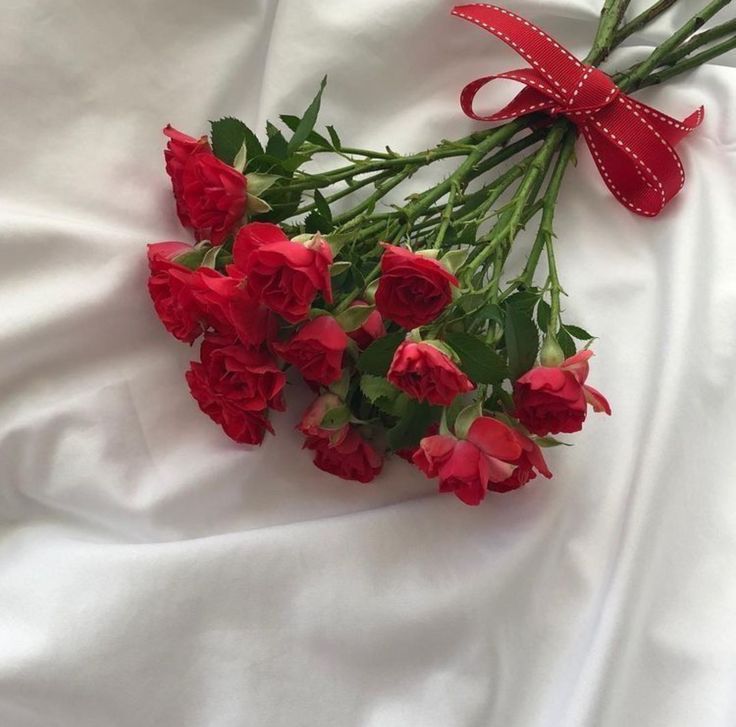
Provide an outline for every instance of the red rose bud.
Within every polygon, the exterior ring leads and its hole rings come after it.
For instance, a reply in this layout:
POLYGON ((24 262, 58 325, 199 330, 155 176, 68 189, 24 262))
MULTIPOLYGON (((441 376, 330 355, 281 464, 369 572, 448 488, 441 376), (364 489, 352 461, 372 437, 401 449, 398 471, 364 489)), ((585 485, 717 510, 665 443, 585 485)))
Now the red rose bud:
POLYGON ((232 230, 242 219, 246 210, 247 192, 247 180, 243 174, 211 154, 193 154, 184 167, 181 178, 183 187, 181 199, 186 214, 195 230, 198 239, 209 239, 214 245, 221 244, 232 230))
POLYGON ((412 329, 426 324, 434 320, 452 300, 452 286, 458 286, 458 280, 438 261, 413 253, 408 250, 384 243, 385 250, 381 259, 381 273, 375 297, 377 307, 381 314, 406 329, 412 329))
POLYGON ((332 252, 326 241, 317 236, 307 243, 289 240, 278 226, 266 223, 249 223, 238 232, 233 249, 233 265, 247 276, 248 289, 269 308, 290 322, 295 323, 307 318, 314 298, 320 291, 328 302, 332 303, 332 294, 329 268, 332 262, 332 252))
POLYGON ((343 401, 336 395, 332 393, 326 393, 317 398, 304 413, 297 429, 307 436, 328 440, 334 446, 343 442, 348 433, 350 426, 347 422, 336 428, 327 429, 320 426, 328 413, 345 407, 343 401))
POLYGON ((307 381, 326 386, 340 379, 342 371, 342 360, 349 340, 347 335, 336 321, 331 316, 320 316, 303 325, 294 337, 285 343, 274 343, 274 350, 286 361, 296 366, 307 381))
POLYGON ((371 444, 362 437, 354 427, 349 427, 348 432, 341 442, 334 444, 327 439, 320 437, 310 436, 306 439, 304 447, 315 451, 314 464, 320 469, 343 479, 367 483, 371 481, 380 473, 383 463, 383 457, 375 450, 371 444))
POLYGON ((452 492, 462 501, 469 505, 478 505, 483 500, 488 489, 504 492, 521 486, 536 476, 535 468, 546 477, 551 477, 540 451, 528 447, 524 437, 510 427, 491 417, 481 416, 472 421, 465 440, 448 435, 438 435, 424 438, 413 458, 414 464, 429 477, 438 477, 440 481, 440 492, 452 492))
MULTIPOLYGON (((348 333, 349 337, 355 341, 360 349, 365 349, 374 341, 385 336, 386 334, 382 316, 378 310, 373 310, 365 321, 356 329, 348 333)), ((350 307, 365 306, 370 305, 364 301, 354 301, 350 307)))
POLYGON ((192 293, 193 274, 189 269, 174 262, 175 258, 192 250, 191 246, 177 242, 161 242, 148 245, 148 259, 150 272, 148 288, 156 313, 167 330, 175 337, 184 342, 191 343, 204 331, 200 321, 201 313, 199 307, 192 293))
POLYGON ((600 392, 585 384, 589 372, 588 361, 594 354, 591 350, 582 351, 567 359, 558 367, 535 367, 519 378, 514 385, 514 400, 516 415, 524 426, 535 434, 542 436, 563 432, 570 433, 580 430, 586 417, 588 403, 598 412, 612 413, 609 404, 600 392))
POLYGON ((243 343, 250 346, 258 346, 275 338, 277 327, 275 316, 250 293, 242 280, 226 276, 210 268, 200 268, 192 274, 192 294, 198 305, 204 323, 220 334, 237 338, 243 343))
POLYGON ((186 377, 192 394, 202 411, 223 428, 226 434, 237 442, 247 444, 261 444, 266 431, 274 432, 267 417, 268 409, 284 410, 282 390, 285 384, 285 376, 267 352, 245 347, 217 337, 207 336, 202 344, 201 362, 192 362, 186 377))
POLYGON ((175 198, 179 220, 184 227, 192 227, 192 223, 183 200, 183 175, 184 169, 191 156, 202 153, 212 154, 206 136, 196 139, 174 129, 171 125, 167 125, 162 132, 169 138, 164 154, 166 171, 171 180, 173 193, 175 198))
POLYGON ((415 342, 408 340, 401 343, 394 354, 387 377, 389 382, 418 401, 427 401, 432 405, 449 406, 457 395, 471 391, 476 387, 447 355, 430 342, 415 342))

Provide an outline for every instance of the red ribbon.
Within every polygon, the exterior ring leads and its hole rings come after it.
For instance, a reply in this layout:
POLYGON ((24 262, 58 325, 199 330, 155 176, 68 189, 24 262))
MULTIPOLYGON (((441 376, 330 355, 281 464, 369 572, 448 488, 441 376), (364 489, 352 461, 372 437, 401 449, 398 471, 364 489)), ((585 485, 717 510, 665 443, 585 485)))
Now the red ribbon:
POLYGON ((528 21, 503 8, 482 4, 456 6, 451 12, 484 28, 510 46, 533 67, 480 78, 468 84, 461 93, 461 106, 466 115, 476 120, 495 121, 510 119, 541 110, 552 116, 564 115, 576 125, 584 136, 603 179, 616 198, 635 213, 655 217, 684 185, 685 177, 683 167, 674 146, 701 123, 704 113, 703 106, 681 122, 635 100, 621 91, 607 74, 580 61, 546 33, 528 21), (515 80, 527 86, 503 110, 490 115, 479 115, 473 109, 474 98, 480 89, 496 78, 515 80))

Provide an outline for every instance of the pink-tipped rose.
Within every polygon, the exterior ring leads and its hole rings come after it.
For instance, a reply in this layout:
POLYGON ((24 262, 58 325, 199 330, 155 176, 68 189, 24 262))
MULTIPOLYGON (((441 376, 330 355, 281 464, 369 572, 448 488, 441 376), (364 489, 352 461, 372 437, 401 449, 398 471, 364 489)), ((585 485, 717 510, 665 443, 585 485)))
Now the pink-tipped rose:
POLYGON ((567 359, 558 367, 539 366, 532 369, 518 379, 514 386, 514 400, 517 417, 530 431, 540 436, 559 433, 572 433, 580 430, 586 417, 588 403, 597 412, 611 413, 611 408, 604 396, 594 388, 585 384, 589 371, 588 361, 593 355, 592 351, 584 350, 567 359))
POLYGON ((478 505, 483 500, 488 489, 503 492, 518 488, 537 475, 535 469, 546 477, 551 476, 537 445, 510 427, 491 417, 481 416, 472 421, 464 440, 448 435, 437 435, 424 438, 413 458, 414 464, 429 477, 439 477, 441 492, 451 492, 468 505, 478 505))
POLYGON ((393 357, 387 377, 390 382, 416 400, 425 401, 435 405, 449 406, 457 395, 471 391, 476 387, 447 355, 429 342, 404 341, 398 347, 393 357))
POLYGON ((331 250, 326 241, 318 236, 305 243, 290 240, 277 225, 255 222, 244 226, 237 234, 233 251, 233 265, 247 277, 248 289, 266 305, 292 324, 307 319, 313 300, 321 292, 327 302, 332 303, 330 268, 333 259, 331 250))

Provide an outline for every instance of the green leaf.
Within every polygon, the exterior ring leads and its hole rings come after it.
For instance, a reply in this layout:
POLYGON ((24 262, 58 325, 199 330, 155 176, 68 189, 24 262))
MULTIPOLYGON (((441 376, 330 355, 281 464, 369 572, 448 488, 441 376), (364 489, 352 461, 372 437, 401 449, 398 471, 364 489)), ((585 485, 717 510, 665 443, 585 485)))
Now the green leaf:
POLYGON ((216 268, 217 260, 218 256, 222 250, 222 246, 214 246, 207 251, 202 259, 201 266, 209 268, 214 269, 216 268))
MULTIPOLYGON (((306 141, 324 149, 332 149, 332 144, 324 137, 314 131, 311 131, 306 138, 306 141)), ((294 115, 283 114, 279 116, 286 126, 293 132, 297 129, 301 120, 300 118, 294 115)))
POLYGON ((483 411, 482 402, 474 402, 461 410, 457 415, 454 425, 454 430, 457 437, 462 439, 466 438, 470 427, 475 420, 482 415, 483 411))
POLYGON ((387 437, 390 448, 396 450, 417 445, 426 434, 431 424, 439 419, 441 409, 433 407, 425 402, 421 403, 414 400, 409 400, 405 410, 395 426, 387 431, 387 437))
POLYGON ((486 299, 485 295, 481 293, 469 293, 461 296, 457 301, 464 312, 468 313, 474 311, 482 306, 486 299))
POLYGON ((268 140, 266 148, 266 154, 273 157, 280 162, 287 159, 290 152, 285 138, 281 132, 271 123, 267 122, 267 130, 268 140))
POLYGON ((213 152, 220 159, 229 164, 233 164, 236 156, 245 143, 247 159, 251 159, 264 153, 260 142, 254 133, 240 120, 230 117, 226 117, 216 121, 211 122, 211 137, 213 152))
POLYGON ((580 327, 572 325, 564 325, 563 327, 572 337, 585 341, 592 340, 596 337, 593 336, 584 329, 580 327))
POLYGON ((336 277, 351 267, 352 263, 349 261, 342 260, 331 264, 330 269, 330 273, 332 277, 336 277))
POLYGON ((326 429, 339 429, 350 421, 351 417, 351 413, 348 407, 343 405, 328 410, 320 423, 320 427, 326 429))
POLYGON ((293 135, 288 144, 287 152, 290 153, 296 152, 312 131, 316 123, 320 107, 322 94, 326 85, 327 77, 325 76, 320 83, 320 87, 315 97, 308 107, 295 130, 293 135))
POLYGON ((510 297, 505 304, 505 325, 504 332, 511 376, 513 381, 533 367, 536 360, 539 344, 539 338, 537 329, 531 318, 531 310, 527 306, 526 301, 517 300, 517 304, 513 304, 510 297))
POLYGON ((314 194, 314 200, 316 207, 316 211, 325 219, 332 223, 332 211, 324 196, 319 189, 315 189, 314 194))
POLYGON ((277 175, 254 173, 250 173, 246 175, 247 177, 247 191, 256 196, 260 196, 282 178, 277 175))
POLYGON ((539 328, 542 332, 546 332, 548 330, 551 312, 550 305, 544 300, 540 299, 537 309, 537 323, 539 328))
POLYGON ((452 273, 455 274, 458 269, 466 262, 468 255, 468 250, 451 250, 443 255, 440 261, 442 265, 452 273))
POLYGON ((248 193, 247 195, 247 211, 249 215, 258 215, 267 213, 272 209, 269 204, 262 199, 252 194, 248 193))
POLYGON ((570 443, 563 442, 552 437, 546 436, 548 437, 538 437, 534 440, 538 446, 545 448, 549 448, 559 446, 574 446, 570 443))
POLYGON ((496 304, 488 304, 479 310, 474 316, 476 319, 492 320, 502 326, 504 325, 505 317, 502 308, 496 304))
POLYGON ((203 258, 206 254, 206 250, 198 249, 192 249, 181 254, 173 258, 172 262, 174 262, 191 270, 195 270, 202 265, 203 258))
POLYGON ((240 149, 235 157, 233 164, 233 167, 242 174, 245 168, 247 159, 247 148, 245 142, 241 145, 240 149))
POLYGON ((451 404, 443 410, 442 416, 442 420, 447 429, 446 434, 454 430, 455 423, 460 413, 465 407, 465 401, 463 396, 456 396, 451 404))
POLYGON ((397 398, 402 392, 398 389, 385 378, 381 376, 377 376, 369 374, 363 374, 360 380, 360 388, 365 397, 373 404, 379 399, 384 398, 392 400, 397 398))
POLYGON ((531 314, 540 296, 540 291, 532 290, 518 292, 509 297, 506 301, 506 304, 513 306, 525 313, 531 314))
POLYGON ((464 332, 446 333, 445 340, 460 357, 462 370, 476 383, 489 384, 501 383, 509 374, 506 364, 491 346, 477 337, 464 332))
POLYGON ((345 244, 351 239, 350 235, 337 233, 324 236, 332 252, 333 259, 337 256, 345 244))
POLYGON ((562 350, 566 359, 572 356, 576 353, 576 346, 574 341, 565 329, 561 328, 558 332, 556 337, 559 345, 562 350))
POLYGON ((329 125, 326 127, 333 147, 336 150, 340 150, 341 146, 341 142, 339 137, 334 127, 334 126, 329 125))
POLYGON ((375 309, 375 306, 364 305, 352 306, 341 313, 335 318, 345 332, 351 332, 357 330, 368 318, 375 309))
POLYGON ((402 331, 382 337, 376 340, 365 349, 358 360, 358 369, 363 373, 372 374, 378 376, 385 376, 390 366, 394 353, 406 336, 402 331))
POLYGON ((333 224, 316 211, 313 211, 308 214, 304 221, 304 228, 307 233, 328 233, 334 228, 333 224))

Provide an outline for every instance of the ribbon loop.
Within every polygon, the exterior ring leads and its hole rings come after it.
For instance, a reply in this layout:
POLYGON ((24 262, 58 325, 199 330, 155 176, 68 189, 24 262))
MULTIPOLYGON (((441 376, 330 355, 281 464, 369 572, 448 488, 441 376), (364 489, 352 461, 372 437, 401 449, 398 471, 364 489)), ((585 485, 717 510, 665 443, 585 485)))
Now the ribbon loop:
POLYGON ((681 122, 637 101, 623 93, 606 73, 577 59, 549 35, 518 15, 494 5, 475 4, 454 7, 453 14, 481 26, 504 42, 530 63, 531 67, 480 78, 466 85, 461 94, 461 106, 466 115, 476 120, 500 121, 539 111, 555 116, 565 116, 577 126, 585 138, 604 181, 619 202, 638 214, 655 217, 681 189, 685 180, 684 170, 674 146, 702 122, 703 107, 681 122), (474 111, 474 100, 479 90, 496 78, 521 82, 525 87, 506 107, 495 113, 483 115, 474 111))

